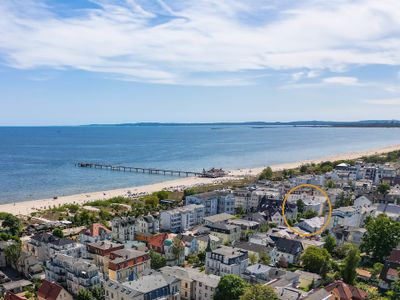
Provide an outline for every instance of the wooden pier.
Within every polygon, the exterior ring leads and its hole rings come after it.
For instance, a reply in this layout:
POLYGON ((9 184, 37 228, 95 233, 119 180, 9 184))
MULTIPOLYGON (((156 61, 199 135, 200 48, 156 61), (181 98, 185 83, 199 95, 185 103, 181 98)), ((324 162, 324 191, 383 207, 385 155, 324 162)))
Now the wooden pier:
POLYGON ((101 164, 84 162, 80 162, 75 165, 78 167, 85 168, 104 169, 114 171, 127 172, 131 172, 147 174, 178 176, 184 176, 188 177, 190 176, 209 177, 204 173, 191 171, 171 170, 167 169, 149 168, 133 167, 113 165, 101 164))

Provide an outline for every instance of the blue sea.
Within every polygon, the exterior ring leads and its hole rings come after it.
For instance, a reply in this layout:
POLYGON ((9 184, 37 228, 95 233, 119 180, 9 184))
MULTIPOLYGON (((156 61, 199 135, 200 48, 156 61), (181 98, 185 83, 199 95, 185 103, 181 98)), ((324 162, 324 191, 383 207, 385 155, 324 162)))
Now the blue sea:
POLYGON ((230 126, 133 126, 53 127, 0 127, 0 203, 42 198, 141 185, 172 179, 166 176, 116 172, 75 167, 75 163, 82 161, 141 167, 199 171, 204 168, 219 167, 228 169, 260 166, 315 158, 330 155, 400 144, 400 128, 348 128, 300 127, 256 127, 241 125, 230 126))

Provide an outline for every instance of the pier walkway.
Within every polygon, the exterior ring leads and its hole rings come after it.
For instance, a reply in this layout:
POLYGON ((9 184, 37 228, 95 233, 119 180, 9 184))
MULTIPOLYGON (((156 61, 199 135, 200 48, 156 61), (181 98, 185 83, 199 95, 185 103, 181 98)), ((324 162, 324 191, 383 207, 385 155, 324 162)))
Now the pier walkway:
POLYGON ((149 168, 133 167, 113 165, 93 163, 84 162, 80 162, 76 164, 77 167, 86 168, 105 169, 113 171, 128 172, 142 173, 151 174, 165 175, 178 176, 184 176, 188 177, 190 176, 209 177, 207 172, 200 173, 200 172, 191 171, 171 170, 167 169, 149 168))

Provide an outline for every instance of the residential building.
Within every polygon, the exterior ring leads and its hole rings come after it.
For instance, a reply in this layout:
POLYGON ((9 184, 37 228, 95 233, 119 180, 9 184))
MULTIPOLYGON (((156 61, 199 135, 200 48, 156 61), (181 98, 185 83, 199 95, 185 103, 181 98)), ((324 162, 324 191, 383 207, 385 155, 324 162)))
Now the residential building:
POLYGON ((375 217, 376 217, 381 214, 385 214, 386 215, 390 218, 395 221, 400 221, 400 205, 393 204, 387 203, 379 203, 381 204, 376 204, 378 205, 374 207, 375 209, 373 212, 375 217))
POLYGON ((47 233, 43 233, 32 236, 26 245, 27 250, 35 256, 41 262, 47 261, 51 258, 56 254, 64 254, 76 258, 78 258, 85 255, 86 248, 85 246, 70 239, 64 238, 59 238, 51 234, 47 233))
POLYGON ((252 193, 251 190, 247 189, 238 189, 233 192, 235 199, 235 209, 242 209, 247 212, 257 208, 258 204, 253 209, 252 204, 252 196, 251 198, 252 193))
POLYGON ((400 276, 399 271, 398 271, 400 267, 400 248, 398 249, 393 249, 390 255, 386 260, 384 264, 384 266, 379 277, 379 286, 383 289, 389 289, 396 280, 399 280, 400 276))
POLYGON ((138 280, 120 283, 109 280, 104 283, 105 295, 105 300, 180 300, 180 288, 181 284, 179 279, 171 275, 154 272, 153 274, 141 277, 138 280))
POLYGON ((296 283, 300 282, 298 281, 299 276, 294 273, 281 268, 273 267, 258 263, 247 267, 241 275, 241 277, 248 281, 252 284, 264 284, 268 283, 272 281, 276 281, 282 278, 290 278, 291 281, 296 283))
POLYGON ((108 228, 103 225, 99 223, 94 223, 87 229, 85 229, 80 232, 79 236, 79 240, 82 244, 95 243, 100 241, 111 240, 112 236, 111 232, 108 228))
POLYGON ((137 217, 135 223, 135 230, 137 233, 152 234, 158 233, 160 229, 160 224, 158 218, 155 217, 149 214, 149 215, 137 217))
POLYGON ((212 300, 216 288, 220 280, 220 277, 212 274, 205 274, 200 272, 195 269, 191 269, 178 267, 164 267, 160 269, 160 273, 167 274, 173 276, 181 281, 180 294, 182 300, 212 300))
POLYGON ((109 241, 98 241, 100 242, 91 243, 87 244, 87 256, 92 259, 92 261, 99 269, 103 274, 108 275, 108 266, 110 258, 110 254, 116 250, 120 250, 124 248, 124 244, 113 243, 109 241))
POLYGON ((333 227, 339 226, 344 225, 342 226, 347 226, 360 227, 362 220, 362 207, 348 206, 346 207, 341 207, 333 210, 331 218, 328 227, 330 229, 333 227))
POLYGON ((119 249, 121 250, 116 250, 110 253, 110 256, 108 266, 108 278, 112 280, 121 282, 135 280, 139 278, 146 271, 151 270, 150 261, 150 257, 148 253, 131 249, 119 249))
POLYGON ((230 214, 225 213, 222 213, 211 216, 205 217, 204 218, 204 225, 210 225, 218 223, 223 223, 227 222, 227 221, 235 218, 235 216, 230 214))
POLYGON ((203 193, 187 196, 185 198, 185 205, 196 204, 200 205, 204 205, 205 210, 204 211, 204 216, 206 217, 216 215, 218 212, 218 200, 221 194, 217 191, 212 191, 214 192, 209 192, 203 193))
POLYGON ((196 225, 201 224, 204 216, 204 205, 193 204, 161 212, 160 215, 160 225, 161 229, 177 233, 186 231, 196 225))
POLYGON ((72 295, 61 286, 55 282, 51 282, 47 280, 43 280, 41 285, 38 290, 37 293, 38 300, 73 300, 73 299, 72 295))
POLYGON ((19 260, 17 264, 17 270, 27 278, 31 280, 32 279, 44 279, 45 275, 43 265, 33 254, 22 248, 19 260))
POLYGON ((242 236, 243 238, 245 235, 245 234, 251 231, 254 231, 258 229, 260 225, 258 222, 246 220, 244 219, 232 219, 227 221, 228 224, 239 226, 241 228, 242 236))
POLYGON ((4 300, 28 300, 23 296, 21 296, 8 291, 7 291, 4 296, 4 300))
POLYGON ((301 241, 286 238, 274 236, 270 236, 274 243, 277 249, 277 260, 278 260, 282 257, 289 263, 293 264, 299 262, 300 256, 303 250, 304 249, 302 244, 301 241))
POLYGON ((224 246, 220 246, 219 248, 212 250, 210 246, 206 249, 206 253, 205 270, 207 274, 212 274, 220 276, 231 274, 240 275, 244 272, 248 265, 248 252, 238 249, 232 247, 224 246))
POLYGON ((184 243, 185 247, 185 257, 196 254, 199 252, 199 243, 196 236, 190 235, 178 235, 177 237, 184 243))
POLYGON ((234 243, 234 247, 242 250, 247 251, 249 256, 253 254, 258 258, 256 259, 260 259, 261 256, 266 254, 270 259, 271 264, 274 265, 277 261, 277 251, 276 247, 267 246, 262 244, 255 243, 242 241, 239 241, 234 243))
POLYGON ((210 234, 216 236, 221 239, 222 243, 231 243, 231 242, 240 240, 241 234, 241 229, 239 226, 221 223, 216 223, 212 225, 207 225, 207 228, 211 229, 210 230, 210 234))
POLYGON ((350 242, 355 244, 360 245, 362 240, 363 235, 368 231, 364 228, 349 226, 345 226, 341 225, 343 226, 337 226, 332 228, 331 231, 336 240, 337 245, 341 245, 346 242, 350 242))
POLYGON ((227 192, 219 196, 218 203, 218 211, 217 209, 218 214, 223 213, 231 214, 235 214, 235 198, 232 192, 227 192))
POLYGON ((47 280, 56 282, 66 288, 72 295, 77 295, 81 289, 89 289, 99 285, 100 281, 99 270, 95 265, 81 258, 75 258, 62 254, 56 254, 46 262, 46 269, 45 271, 47 280))
POLYGON ((310 233, 312 233, 316 232, 320 229, 321 229, 325 222, 325 218, 323 217, 317 217, 319 216, 308 219, 303 219, 303 220, 299 222, 298 227, 310 233))
POLYGON ((134 217, 122 217, 120 218, 114 218, 112 221, 112 238, 115 240, 120 242, 131 241, 135 240, 135 231, 136 221, 134 217))
POLYGON ((222 243, 221 239, 213 235, 207 234, 202 235, 196 236, 196 240, 198 241, 199 248, 198 252, 203 252, 206 250, 208 242, 210 239, 212 249, 215 249, 221 245, 222 245, 222 243))
POLYGON ((325 287, 325 290, 329 292, 334 298, 334 299, 345 300, 365 300, 369 297, 368 296, 366 292, 358 288, 351 285, 347 284, 342 281, 336 281, 332 283, 325 287))

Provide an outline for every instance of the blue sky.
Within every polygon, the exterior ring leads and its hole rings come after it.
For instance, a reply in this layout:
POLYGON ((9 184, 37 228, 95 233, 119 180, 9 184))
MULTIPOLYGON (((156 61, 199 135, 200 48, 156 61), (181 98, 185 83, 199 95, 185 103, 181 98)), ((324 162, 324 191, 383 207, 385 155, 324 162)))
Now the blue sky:
POLYGON ((249 0, 189 1, 167 0, 77 0, 73 1, 49 0, 1 0, 0 5, 0 125, 50 125, 152 121, 173 122, 316 120, 400 119, 400 2, 395 0, 331 0, 249 0))

